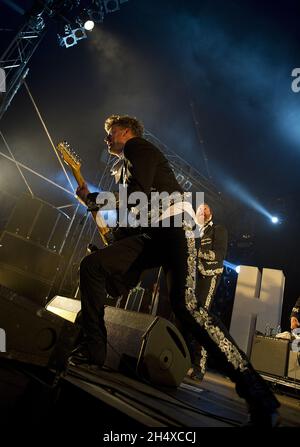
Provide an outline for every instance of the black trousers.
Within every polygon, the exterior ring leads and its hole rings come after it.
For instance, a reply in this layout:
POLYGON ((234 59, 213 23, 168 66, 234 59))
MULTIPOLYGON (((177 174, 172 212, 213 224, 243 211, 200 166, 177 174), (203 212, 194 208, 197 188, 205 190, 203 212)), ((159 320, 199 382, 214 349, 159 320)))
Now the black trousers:
POLYGON ((217 275, 205 276, 198 272, 197 271, 196 290, 196 298, 199 305, 206 308, 208 310, 210 310, 214 301, 215 294, 217 290, 219 283, 220 283, 221 275, 217 275))
MULTIPOLYGON (((212 306, 217 289, 220 282, 221 276, 220 274, 216 275, 202 275, 198 270, 196 273, 196 291, 195 295, 199 307, 202 307, 209 311, 210 311, 212 306)), ((206 371, 207 367, 207 361, 208 357, 207 350, 197 341, 192 337, 190 333, 186 333, 183 329, 183 334, 190 352, 192 362, 202 375, 204 375, 206 371)))
POLYGON ((141 272, 145 269, 162 265, 166 276, 170 300, 173 312, 180 322, 206 350, 210 356, 215 358, 220 370, 236 383, 236 389, 239 395, 247 400, 250 406, 267 410, 279 406, 277 401, 262 378, 255 372, 246 356, 238 347, 223 324, 213 315, 198 303, 195 295, 196 285, 196 259, 197 253, 194 239, 189 231, 182 228, 150 228, 145 233, 124 238, 111 245, 89 255, 83 259, 80 269, 80 284, 82 307, 82 323, 91 355, 97 363, 105 360, 107 336, 104 321, 104 299, 106 295, 106 279, 113 277, 121 287, 132 285, 138 278, 141 272))

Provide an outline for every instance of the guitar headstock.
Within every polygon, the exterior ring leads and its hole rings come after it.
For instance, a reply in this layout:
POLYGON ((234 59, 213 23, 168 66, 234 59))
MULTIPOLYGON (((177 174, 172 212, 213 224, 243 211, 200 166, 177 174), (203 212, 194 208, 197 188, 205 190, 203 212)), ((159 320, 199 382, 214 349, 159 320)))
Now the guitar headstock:
POLYGON ((71 148, 69 144, 65 141, 63 141, 58 143, 57 148, 66 164, 68 164, 72 169, 76 170, 80 170, 81 164, 80 158, 78 156, 71 148))

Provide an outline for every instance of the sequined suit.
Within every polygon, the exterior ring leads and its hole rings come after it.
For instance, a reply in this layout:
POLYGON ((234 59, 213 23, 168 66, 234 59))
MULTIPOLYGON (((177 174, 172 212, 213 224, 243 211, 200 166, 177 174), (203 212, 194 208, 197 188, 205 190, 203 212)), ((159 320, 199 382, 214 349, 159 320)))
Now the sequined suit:
MULTIPOLYGON (((196 298, 199 305, 210 311, 212 306, 217 288, 219 284, 223 270, 223 263, 227 250, 228 237, 226 228, 222 225, 215 225, 212 218, 203 226, 200 233, 200 237, 197 241, 197 269, 196 292, 196 298)), ((207 364, 207 351, 201 346, 193 341, 187 335, 187 341, 190 348, 192 362, 199 369, 200 375, 204 376, 207 364)))

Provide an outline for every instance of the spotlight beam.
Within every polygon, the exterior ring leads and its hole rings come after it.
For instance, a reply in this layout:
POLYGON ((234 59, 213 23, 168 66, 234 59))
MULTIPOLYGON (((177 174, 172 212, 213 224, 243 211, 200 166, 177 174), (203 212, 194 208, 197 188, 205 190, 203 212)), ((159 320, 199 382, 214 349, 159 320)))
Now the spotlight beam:
POLYGON ((228 261, 224 260, 224 266, 228 268, 229 268, 237 273, 239 273, 240 267, 240 266, 234 264, 228 261))
POLYGON ((27 170, 37 176, 50 183, 56 187, 75 197, 74 194, 74 192, 72 192, 49 179, 36 171, 35 171, 27 166, 19 162, 5 154, 0 151, 0 155, 11 161, 19 167, 23 168, 23 169, 27 170))
POLYGON ((279 218, 273 215, 255 198, 242 186, 234 180, 230 179, 225 182, 225 187, 226 185, 227 190, 233 194, 250 207, 254 209, 264 216, 268 218, 273 224, 279 223, 279 218))

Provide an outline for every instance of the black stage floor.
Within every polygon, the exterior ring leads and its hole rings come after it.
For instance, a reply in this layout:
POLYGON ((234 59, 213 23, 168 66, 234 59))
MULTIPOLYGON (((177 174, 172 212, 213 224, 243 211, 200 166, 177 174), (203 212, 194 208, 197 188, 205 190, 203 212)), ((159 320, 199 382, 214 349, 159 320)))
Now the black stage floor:
MULTIPOLYGON (((63 380, 77 387, 107 404, 117 409, 137 422, 148 427, 166 427, 170 426, 185 427, 241 427, 247 418, 247 410, 244 400, 240 399, 235 392, 234 385, 229 379, 214 372, 207 372, 203 381, 199 382, 192 380, 187 377, 177 389, 156 387, 109 370, 101 370, 96 373, 83 368, 71 368, 63 380)), ((291 427, 300 427, 300 401, 296 391, 295 397, 284 395, 282 389, 278 389, 276 394, 281 404, 280 410, 282 426, 291 427)))
MULTIPOLYGON (((1 428, 6 428, 9 435, 27 435, 28 440, 36 436, 45 440, 58 436, 60 440, 86 439, 97 443, 86 445, 107 445, 111 442, 120 445, 133 445, 133 440, 118 438, 121 434, 142 433, 146 436, 154 436, 152 432, 167 433, 173 433, 173 445, 176 440, 175 435, 181 432, 181 437, 202 433, 204 428, 214 430, 224 428, 241 430, 245 433, 246 428, 240 428, 247 418, 246 403, 236 395, 233 384, 228 379, 213 371, 209 371, 202 382, 196 382, 186 377, 177 389, 157 387, 108 369, 93 371, 83 367, 70 367, 67 372, 60 376, 55 387, 53 384, 53 372, 8 362, 0 369, 1 414, 1 428)), ((299 390, 292 396, 285 394, 284 389, 278 387, 276 394, 281 403, 281 427, 293 428, 300 427, 300 409, 299 390)), ((147 439, 147 445, 164 445, 163 440, 157 439, 147 439)))

